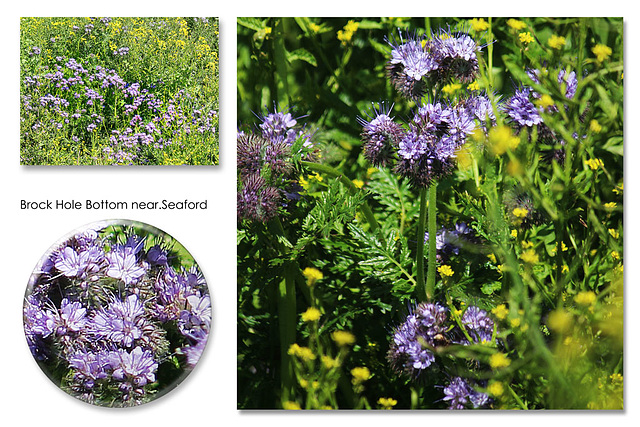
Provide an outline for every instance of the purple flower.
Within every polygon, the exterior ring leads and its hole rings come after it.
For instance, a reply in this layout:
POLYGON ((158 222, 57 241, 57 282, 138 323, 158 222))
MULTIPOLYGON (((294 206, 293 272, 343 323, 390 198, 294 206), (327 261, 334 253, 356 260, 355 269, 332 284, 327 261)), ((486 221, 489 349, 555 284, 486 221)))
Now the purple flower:
POLYGON ((398 155, 402 158, 411 162, 412 163, 420 159, 427 151, 429 147, 429 142, 426 135, 417 132, 414 128, 406 133, 398 145, 398 155))
POLYGON ((392 84, 397 91, 405 97, 416 100, 422 98, 426 89, 426 81, 428 74, 437 69, 438 65, 433 55, 423 45, 423 40, 418 38, 417 36, 411 37, 405 43, 400 33, 400 43, 394 46, 392 50, 391 57, 387 65, 387 73, 392 84))
POLYGON ((57 335, 67 335, 69 332, 76 333, 80 332, 85 326, 86 322, 86 315, 87 311, 79 301, 70 302, 67 298, 64 298, 61 303, 60 313, 56 330, 57 335))
MULTIPOLYGON (((140 388, 155 381, 155 373, 158 367, 158 363, 154 360, 153 355, 150 350, 144 350, 140 347, 135 347, 130 353, 122 349, 115 351, 111 351, 108 356, 110 366, 114 369, 112 375, 116 380, 124 382, 136 388, 140 388)), ((126 387, 121 387, 121 390, 126 390, 126 387)))
POLYGON ((77 251, 68 245, 58 253, 54 265, 65 277, 85 279, 94 275, 101 269, 104 262, 104 254, 101 248, 94 246, 89 246, 85 248, 80 247, 77 251))
POLYGON ((453 33, 446 31, 441 31, 440 34, 433 35, 429 45, 438 64, 438 72, 440 80, 445 80, 449 78, 454 78, 466 83, 470 83, 476 78, 478 71, 478 66, 477 53, 481 48, 467 33, 453 33))
POLYGON ((269 172, 274 178, 285 177, 290 173, 293 168, 290 145, 284 140, 277 140, 268 139, 258 135, 241 132, 238 134, 237 143, 237 166, 241 176, 247 176, 258 173, 267 167, 269 172))
POLYGON ((256 173, 247 177, 243 181, 243 188, 237 193, 237 212, 238 218, 261 222, 265 222, 276 216, 281 197, 280 191, 277 188, 267 185, 266 180, 256 173))
POLYGON ((143 303, 139 300, 137 295, 129 295, 124 302, 114 298, 108 307, 98 310, 93 317, 89 325, 89 330, 92 335, 99 339, 105 339, 112 342, 120 344, 124 347, 129 348, 133 345, 134 341, 140 339, 148 322, 144 316, 145 313, 143 303))
POLYGON ((168 255, 166 250, 162 249, 159 245, 154 245, 156 246, 151 247, 147 253, 147 261, 153 266, 166 266, 168 261, 168 255))
POLYGON ((467 380, 460 377, 454 377, 451 381, 444 389, 445 396, 442 400, 449 402, 449 409, 467 409, 470 405, 474 408, 479 408, 484 407, 491 401, 487 394, 476 391, 467 380))
POLYGON ((207 342, 207 338, 206 336, 202 339, 198 340, 196 344, 187 346, 180 349, 181 353, 186 354, 187 361, 187 365, 192 368, 195 366, 201 357, 207 342))
POLYGON ((263 137, 273 142, 284 142, 291 146, 298 136, 298 132, 294 128, 297 122, 290 113, 275 112, 262 117, 262 122, 259 126, 263 137))
MULTIPOLYGON (((448 259, 453 255, 457 255, 460 253, 460 249, 472 243, 476 238, 474 231, 463 222, 460 222, 455 225, 454 229, 447 229, 443 227, 436 235, 436 254, 439 261, 448 259)), ((427 244, 429 239, 429 235, 428 231, 425 235, 425 244, 427 244)))
POLYGON ((383 104, 379 111, 374 108, 375 116, 369 121, 359 118, 358 120, 363 128, 361 137, 364 142, 363 151, 365 157, 375 166, 387 166, 392 161, 393 153, 397 149, 403 133, 402 127, 398 124, 389 116, 392 106, 386 109, 383 104))
POLYGON ((421 371, 429 367, 435 360, 435 356, 423 344, 435 347, 447 331, 447 309, 438 304, 426 303, 420 303, 412 311, 401 325, 395 329, 392 342, 387 357, 395 371, 414 377, 418 376, 421 371))
POLYGON ((525 126, 530 127, 542 123, 542 118, 538 110, 533 103, 529 100, 530 89, 526 88, 523 88, 516 91, 513 97, 510 98, 502 107, 506 114, 510 117, 512 121, 516 123, 520 126, 525 126))
POLYGON ((487 312, 475 306, 469 306, 461 318, 461 321, 470 337, 472 338, 475 343, 490 342, 492 338, 494 330, 494 323, 492 319, 488 317, 487 312))
POLYGON ((42 340, 54 333, 56 317, 55 313, 43 307, 43 304, 33 295, 29 295, 25 301, 23 309, 23 319, 25 334, 31 351, 34 357, 39 360, 45 360, 48 356, 48 352, 42 340))
POLYGON ((120 249, 116 248, 105 255, 109 265, 106 274, 110 277, 122 280, 126 285, 134 283, 145 274, 145 267, 139 266, 135 251, 125 248, 120 249))
POLYGON ((103 351, 95 352, 90 352, 82 350, 70 355, 68 359, 69 366, 75 370, 73 378, 75 382, 79 383, 86 389, 92 389, 95 385, 95 381, 107 378, 107 370, 109 367, 108 353, 103 351))

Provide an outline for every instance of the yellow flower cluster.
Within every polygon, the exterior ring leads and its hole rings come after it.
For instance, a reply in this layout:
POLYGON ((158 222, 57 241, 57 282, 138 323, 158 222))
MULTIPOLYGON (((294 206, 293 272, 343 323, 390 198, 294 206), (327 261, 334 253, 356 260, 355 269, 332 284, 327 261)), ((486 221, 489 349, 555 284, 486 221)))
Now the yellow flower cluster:
POLYGON ((289 355, 297 357, 305 361, 310 361, 315 360, 316 356, 315 356, 310 348, 306 347, 302 347, 295 343, 290 346, 288 353, 289 355))
POLYGON ((347 45, 351 41, 354 34, 357 30, 360 24, 350 19, 347 24, 344 26, 343 30, 339 30, 337 33, 337 37, 341 42, 342 45, 347 45))
POLYGON ((302 313, 301 317, 304 322, 314 322, 320 319, 321 315, 321 311, 314 307, 310 307, 303 313, 302 313))
POLYGON ((566 40, 565 37, 559 36, 558 36, 554 34, 549 38, 548 42, 549 46, 554 49, 560 49, 566 44, 566 40))
POLYGON ((307 285, 311 287, 311 286, 315 285, 315 283, 323 278, 323 276, 322 272, 317 269, 313 267, 308 267, 303 270, 303 274, 307 280, 307 285))

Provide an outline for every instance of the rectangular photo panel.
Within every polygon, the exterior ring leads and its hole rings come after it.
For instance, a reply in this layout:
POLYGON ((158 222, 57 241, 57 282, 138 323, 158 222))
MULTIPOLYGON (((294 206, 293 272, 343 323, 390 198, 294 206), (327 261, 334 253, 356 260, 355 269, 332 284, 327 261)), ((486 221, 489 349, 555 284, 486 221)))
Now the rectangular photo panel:
POLYGON ((237 111, 237 185, 238 409, 623 409, 623 18, 271 18, 238 18, 237 111))
POLYGON ((218 18, 89 18, 20 18, 20 165, 217 165, 219 157, 218 116, 218 50, 219 28, 218 18))

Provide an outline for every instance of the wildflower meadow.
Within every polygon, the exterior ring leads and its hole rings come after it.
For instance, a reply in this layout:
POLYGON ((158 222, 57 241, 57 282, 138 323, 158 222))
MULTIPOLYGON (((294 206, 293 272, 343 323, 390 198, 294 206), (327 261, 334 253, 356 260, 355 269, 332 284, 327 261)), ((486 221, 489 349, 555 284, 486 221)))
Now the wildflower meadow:
POLYGON ((621 18, 298 18, 238 18, 237 252, 238 262, 238 409, 622 409, 624 377, 623 340, 623 35, 621 18))
POLYGON ((42 369, 53 382, 70 395, 91 404, 110 407, 123 407, 140 405, 163 395, 178 385, 193 369, 203 353, 211 326, 211 303, 206 282, 195 260, 174 238, 153 227, 133 221, 114 220, 94 223, 77 230, 57 243, 41 258, 31 277, 24 302, 24 330, 31 353, 42 369))
POLYGON ((28 165, 213 165, 218 163, 219 150, 218 129, 218 45, 219 31, 217 18, 22 18, 20 24, 20 164, 28 165))

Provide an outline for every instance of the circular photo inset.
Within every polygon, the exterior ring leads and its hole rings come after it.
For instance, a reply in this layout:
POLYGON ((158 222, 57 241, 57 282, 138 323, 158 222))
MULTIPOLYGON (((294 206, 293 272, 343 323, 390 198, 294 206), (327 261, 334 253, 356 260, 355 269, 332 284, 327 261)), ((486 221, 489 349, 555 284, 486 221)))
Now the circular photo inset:
POLYGON ((90 224, 74 231, 56 243, 43 255, 31 276, 25 297, 23 312, 25 334, 32 354, 41 368, 53 382, 69 394, 85 402, 105 407, 131 407, 151 401, 173 389, 190 373, 202 355, 210 330, 212 313, 209 292, 204 278, 194 259, 182 245, 163 231, 143 223, 126 220, 110 220, 90 224))

